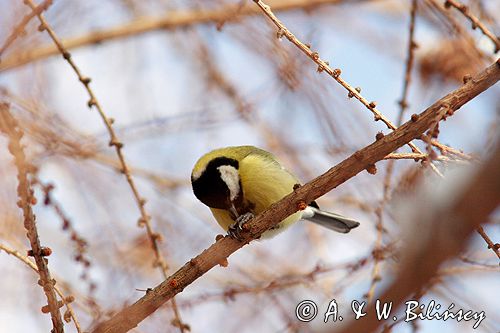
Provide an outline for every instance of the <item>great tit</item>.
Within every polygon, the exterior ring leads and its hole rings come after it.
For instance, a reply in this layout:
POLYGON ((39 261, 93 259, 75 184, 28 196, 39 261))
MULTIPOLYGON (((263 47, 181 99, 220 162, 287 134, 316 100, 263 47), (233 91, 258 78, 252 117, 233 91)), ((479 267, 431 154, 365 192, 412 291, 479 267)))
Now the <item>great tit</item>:
MULTIPOLYGON (((239 239, 239 234, 244 223, 293 191, 299 183, 296 177, 284 168, 271 153, 253 146, 234 146, 214 150, 204 155, 196 162, 191 175, 191 181, 194 194, 200 201, 209 207, 213 215, 221 227, 232 237, 239 239)), ((304 219, 341 233, 347 233, 358 226, 358 222, 340 215, 320 210, 316 202, 312 202, 306 209, 293 214, 262 234, 262 238, 269 238, 282 231, 298 220, 304 219)))

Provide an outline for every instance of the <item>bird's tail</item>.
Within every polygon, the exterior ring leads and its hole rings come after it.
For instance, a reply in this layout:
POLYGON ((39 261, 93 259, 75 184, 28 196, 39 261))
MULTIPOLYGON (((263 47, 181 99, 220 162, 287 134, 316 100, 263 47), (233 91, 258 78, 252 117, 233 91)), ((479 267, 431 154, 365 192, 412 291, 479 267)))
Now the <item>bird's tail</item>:
POLYGON ((342 233, 348 233, 352 229, 358 227, 360 223, 356 221, 334 213, 326 212, 312 206, 308 206, 303 212, 302 218, 315 223, 332 230, 342 233))

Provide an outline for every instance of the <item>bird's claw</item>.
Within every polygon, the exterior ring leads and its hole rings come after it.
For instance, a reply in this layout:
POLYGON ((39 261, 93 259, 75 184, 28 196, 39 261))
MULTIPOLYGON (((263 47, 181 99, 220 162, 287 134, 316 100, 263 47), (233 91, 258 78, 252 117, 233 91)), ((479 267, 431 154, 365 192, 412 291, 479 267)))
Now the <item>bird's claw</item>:
POLYGON ((254 214, 250 212, 244 214, 239 216, 234 223, 230 225, 227 232, 230 237, 237 240, 241 241, 242 239, 240 233, 244 228, 244 225, 254 217, 254 214))

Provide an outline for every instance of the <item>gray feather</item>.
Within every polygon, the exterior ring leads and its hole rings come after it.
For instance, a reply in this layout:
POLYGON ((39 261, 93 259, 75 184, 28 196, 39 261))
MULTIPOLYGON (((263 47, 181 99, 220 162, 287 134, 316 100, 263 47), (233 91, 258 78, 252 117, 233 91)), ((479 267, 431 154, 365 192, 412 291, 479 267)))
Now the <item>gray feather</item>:
POLYGON ((354 220, 350 219, 338 214, 323 211, 317 208, 309 206, 303 214, 302 218, 332 230, 342 233, 348 233, 352 229, 358 227, 360 223, 354 220))

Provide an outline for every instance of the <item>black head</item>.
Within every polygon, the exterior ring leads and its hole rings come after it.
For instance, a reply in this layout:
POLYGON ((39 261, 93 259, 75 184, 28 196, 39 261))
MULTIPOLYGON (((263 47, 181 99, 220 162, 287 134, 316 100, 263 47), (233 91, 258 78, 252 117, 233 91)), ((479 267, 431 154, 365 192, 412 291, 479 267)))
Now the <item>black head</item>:
MULTIPOLYGON (((233 204, 231 197, 231 192, 229 186, 224 180, 221 174, 220 167, 229 166, 237 170, 239 166, 238 161, 227 157, 217 157, 209 162, 204 170, 198 178, 193 178, 191 179, 193 191, 197 198, 206 205, 212 208, 229 209, 233 204)), ((241 192, 241 187, 238 183, 238 191, 241 192)), ((240 193, 238 193, 238 197, 242 197, 240 193)))

